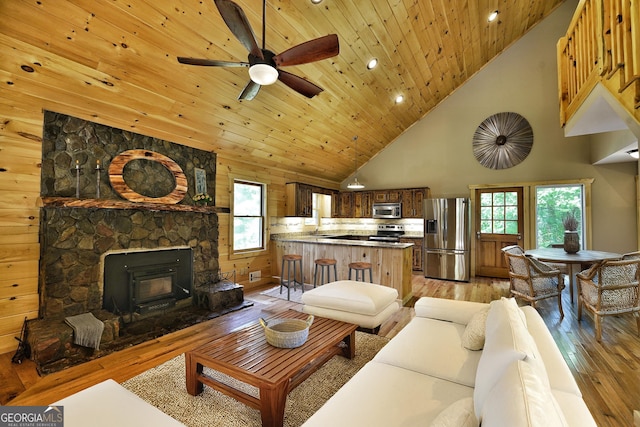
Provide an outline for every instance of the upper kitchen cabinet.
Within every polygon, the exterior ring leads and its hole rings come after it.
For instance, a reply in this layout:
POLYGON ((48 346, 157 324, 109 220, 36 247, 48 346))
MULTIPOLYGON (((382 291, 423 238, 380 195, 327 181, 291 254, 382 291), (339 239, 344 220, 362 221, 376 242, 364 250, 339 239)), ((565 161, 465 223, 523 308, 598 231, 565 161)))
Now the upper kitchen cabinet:
POLYGON ((373 200, 375 203, 396 202, 401 202, 402 196, 402 190, 374 190, 373 193, 373 200))
POLYGON ((350 218, 354 216, 354 192, 339 192, 332 195, 332 208, 331 212, 333 218, 350 218))
POLYGON ((357 218, 371 218, 372 216, 373 193, 370 191, 354 192, 354 209, 353 216, 357 218))
POLYGON ((429 197, 429 188, 417 188, 415 189, 408 189, 402 190, 401 200, 402 204, 402 214, 403 218, 423 218, 423 200, 429 197))
POLYGON ((312 186, 300 183, 287 183, 285 187, 286 197, 286 216, 308 217, 312 217, 313 199, 313 195, 312 186))
POLYGON ((287 183, 285 186, 286 208, 285 212, 286 216, 305 217, 312 217, 313 213, 313 193, 332 195, 332 202, 333 200, 333 195, 338 193, 336 191, 307 184, 295 182, 297 183, 287 183))

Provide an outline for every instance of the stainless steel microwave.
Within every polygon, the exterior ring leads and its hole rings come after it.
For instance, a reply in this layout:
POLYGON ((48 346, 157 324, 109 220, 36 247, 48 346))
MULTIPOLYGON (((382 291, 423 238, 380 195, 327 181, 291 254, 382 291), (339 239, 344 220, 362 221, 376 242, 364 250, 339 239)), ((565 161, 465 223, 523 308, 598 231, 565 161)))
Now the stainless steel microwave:
POLYGON ((374 203, 372 210, 372 218, 392 219, 401 218, 402 214, 401 203, 374 203))

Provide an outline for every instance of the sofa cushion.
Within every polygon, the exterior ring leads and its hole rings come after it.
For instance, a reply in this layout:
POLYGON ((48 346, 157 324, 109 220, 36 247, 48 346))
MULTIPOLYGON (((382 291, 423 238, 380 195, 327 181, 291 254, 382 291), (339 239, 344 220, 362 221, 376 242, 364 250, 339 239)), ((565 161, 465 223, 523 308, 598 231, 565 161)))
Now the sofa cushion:
POLYGON ((596 427, 595 421, 586 404, 582 398, 572 393, 556 390, 550 390, 561 408, 564 408, 563 414, 569 426, 592 427, 596 427))
POLYGON ((473 315, 465 328, 462 338, 462 345, 466 348, 474 351, 481 350, 484 345, 485 339, 486 319, 488 315, 488 307, 480 311, 473 315))
POLYGON ((479 424, 474 412, 473 399, 470 397, 456 401, 440 412, 430 425, 430 427, 477 427, 479 424))
POLYGON ((535 308, 529 306, 525 306, 520 309, 525 315, 527 319, 527 327, 536 344, 546 369, 549 382, 552 389, 572 393, 578 396, 582 396, 581 392, 574 377, 571 372, 543 319, 535 308))
POLYGON ((121 427, 148 426, 184 427, 184 425, 145 401, 113 380, 109 379, 78 392, 50 405, 64 405, 64 427, 110 427, 117 426, 121 427))
POLYGON ((505 426, 516 427, 564 427, 568 425, 550 389, 543 383, 538 372, 528 363, 521 360, 517 360, 509 365, 502 376, 490 391, 482 408, 482 427, 501 427, 505 426))
POLYGON ((441 321, 427 318, 415 317, 374 357, 375 361, 392 365, 429 375, 470 387, 475 386, 476 372, 481 356, 480 352, 470 351, 462 346, 461 337, 466 326, 455 323, 441 321))
POLYGON ((473 302, 430 297, 422 297, 415 303, 414 308, 416 316, 442 320, 456 323, 466 325, 474 314, 479 311, 486 308, 488 304, 484 303, 473 302))
POLYGON ((360 370, 302 425, 306 427, 349 426, 383 427, 396 426, 410 427, 427 426, 447 407, 458 400, 472 396, 473 392, 471 388, 387 364, 371 361, 360 370))
POLYGON ((513 298, 491 301, 486 323, 485 344, 477 369, 474 394, 474 401, 476 416, 481 417, 482 407, 489 392, 504 373, 505 369, 513 362, 517 360, 524 360, 529 353, 533 358, 533 352, 530 345, 532 341, 520 314, 513 298))

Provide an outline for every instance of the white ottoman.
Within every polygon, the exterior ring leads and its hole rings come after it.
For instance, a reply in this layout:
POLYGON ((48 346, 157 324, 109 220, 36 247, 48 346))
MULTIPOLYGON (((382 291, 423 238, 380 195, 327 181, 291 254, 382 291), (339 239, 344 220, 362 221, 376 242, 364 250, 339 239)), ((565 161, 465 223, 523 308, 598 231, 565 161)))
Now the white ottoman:
POLYGON ((350 280, 344 280, 328 283, 306 292, 302 295, 303 311, 306 313, 354 324, 371 331, 377 333, 381 324, 400 308, 397 290, 386 286, 350 280))

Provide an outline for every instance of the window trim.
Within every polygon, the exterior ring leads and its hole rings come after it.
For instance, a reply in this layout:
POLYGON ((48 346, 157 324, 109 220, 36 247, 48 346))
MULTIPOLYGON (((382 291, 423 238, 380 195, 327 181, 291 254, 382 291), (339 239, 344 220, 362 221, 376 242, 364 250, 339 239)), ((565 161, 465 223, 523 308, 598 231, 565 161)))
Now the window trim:
POLYGON ((268 251, 268 214, 267 210, 268 206, 267 202, 268 188, 267 183, 245 178, 240 176, 230 176, 230 211, 229 234, 229 259, 235 259, 258 256, 268 251), (256 248, 237 250, 234 249, 234 226, 235 214, 234 210, 235 196, 235 183, 243 183, 261 186, 262 190, 262 248, 256 248))
MULTIPOLYGON (((550 183, 538 184, 532 187, 531 195, 534 215, 532 219, 532 225, 533 233, 531 237, 532 243, 532 247, 538 247, 538 228, 537 230, 538 219, 537 196, 539 188, 579 187, 582 187, 582 201, 581 212, 582 216, 579 220, 581 224, 580 229, 580 243, 581 249, 587 249, 591 247, 590 242, 590 238, 587 240, 587 230, 591 230, 590 221, 587 217, 587 211, 590 215, 590 210, 587 209, 587 192, 590 191, 590 186, 582 182, 565 183, 560 184, 556 183, 550 183)), ((558 241, 557 243, 562 243, 562 241, 558 241)))

